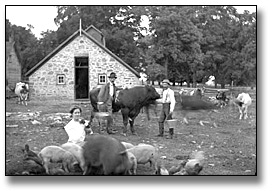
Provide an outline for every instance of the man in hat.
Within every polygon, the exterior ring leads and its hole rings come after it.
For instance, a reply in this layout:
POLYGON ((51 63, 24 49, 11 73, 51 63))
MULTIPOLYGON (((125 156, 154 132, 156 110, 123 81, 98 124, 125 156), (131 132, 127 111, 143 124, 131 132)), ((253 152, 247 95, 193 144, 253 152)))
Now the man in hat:
POLYGON ((112 71, 108 77, 109 78, 109 82, 102 86, 98 95, 98 108, 99 112, 105 112, 105 111, 104 107, 110 115, 107 126, 107 132, 108 134, 112 134, 116 133, 115 130, 110 129, 112 128, 113 121, 112 108, 113 101, 115 100, 117 88, 114 83, 117 78, 116 74, 113 72, 112 71))
MULTIPOLYGON (((160 114, 159 121, 159 134, 156 136, 161 137, 163 137, 164 131, 164 124, 165 120, 173 119, 172 118, 172 116, 174 109, 176 103, 174 95, 174 91, 168 87, 171 85, 169 80, 168 79, 164 79, 162 82, 163 93, 162 100, 162 110, 160 114)), ((170 127, 169 132, 169 137, 166 138, 173 138, 174 129, 170 127)))

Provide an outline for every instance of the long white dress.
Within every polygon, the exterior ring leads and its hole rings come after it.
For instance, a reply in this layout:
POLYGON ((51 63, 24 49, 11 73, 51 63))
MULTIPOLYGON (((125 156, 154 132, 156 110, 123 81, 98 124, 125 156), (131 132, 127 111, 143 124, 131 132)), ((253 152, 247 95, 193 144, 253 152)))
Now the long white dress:
POLYGON ((64 128, 69 137, 68 142, 72 143, 79 144, 79 145, 83 143, 86 135, 85 128, 84 124, 80 124, 79 121, 74 121, 74 119, 72 119, 64 128))

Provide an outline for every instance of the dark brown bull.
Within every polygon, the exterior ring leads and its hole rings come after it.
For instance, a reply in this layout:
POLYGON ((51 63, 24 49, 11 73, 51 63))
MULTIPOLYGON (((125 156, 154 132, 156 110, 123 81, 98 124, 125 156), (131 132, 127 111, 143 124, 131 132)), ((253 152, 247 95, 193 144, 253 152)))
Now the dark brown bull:
POLYGON ((84 153, 83 151, 83 156, 85 160, 86 169, 83 175, 127 175, 129 170, 130 165, 126 149, 122 143, 118 140, 110 136, 96 134, 89 136, 86 140, 86 142, 83 147, 84 153))
MULTIPOLYGON (((130 123, 130 127, 132 134, 135 134, 134 126, 134 121, 140 112, 140 110, 144 107, 147 114, 147 118, 149 119, 149 106, 151 105, 155 105, 156 107, 156 99, 160 99, 160 95, 157 92, 154 87, 146 85, 147 86, 137 86, 129 89, 125 89, 120 91, 117 97, 113 102, 112 106, 113 110, 113 112, 118 112, 121 108, 121 112, 123 117, 123 122, 124 126, 123 131, 123 135, 126 135, 128 122, 130 123)), ((90 99, 93 109, 91 116, 91 121, 93 118, 94 114, 93 112, 98 112, 97 103, 97 96, 100 90, 100 88, 95 88, 97 89, 93 89, 90 93, 90 99)))
POLYGON ((118 96, 116 99, 116 106, 120 108, 122 113, 124 127, 123 130, 123 135, 127 136, 126 135, 128 121, 130 124, 130 129, 132 133, 132 134, 136 134, 135 132, 134 125, 134 121, 140 112, 141 108, 146 107, 148 111, 148 106, 155 103, 157 98, 158 99, 160 98, 160 96, 157 92, 154 87, 146 85, 147 86, 138 86, 120 91, 118 96))

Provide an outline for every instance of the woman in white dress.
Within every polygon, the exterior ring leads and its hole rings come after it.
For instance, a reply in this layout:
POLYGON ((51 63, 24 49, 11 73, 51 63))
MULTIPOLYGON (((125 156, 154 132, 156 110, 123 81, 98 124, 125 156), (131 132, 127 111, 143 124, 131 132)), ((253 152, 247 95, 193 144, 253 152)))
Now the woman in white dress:
POLYGON ((87 122, 81 118, 82 109, 81 108, 77 106, 73 106, 70 110, 71 116, 72 114, 72 119, 64 128, 69 138, 67 142, 72 143, 79 144, 81 147, 84 142, 86 134, 93 134, 93 132, 91 128, 87 125, 85 124, 89 122, 87 122))

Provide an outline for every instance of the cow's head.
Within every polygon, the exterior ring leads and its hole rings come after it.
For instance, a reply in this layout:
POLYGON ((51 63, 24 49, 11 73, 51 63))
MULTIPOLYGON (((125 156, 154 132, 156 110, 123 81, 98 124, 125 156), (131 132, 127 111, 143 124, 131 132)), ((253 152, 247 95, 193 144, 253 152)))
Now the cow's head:
POLYGON ((146 86, 147 90, 147 94, 150 101, 152 101, 153 99, 153 101, 160 98, 160 96, 154 87, 147 85, 146 86))

